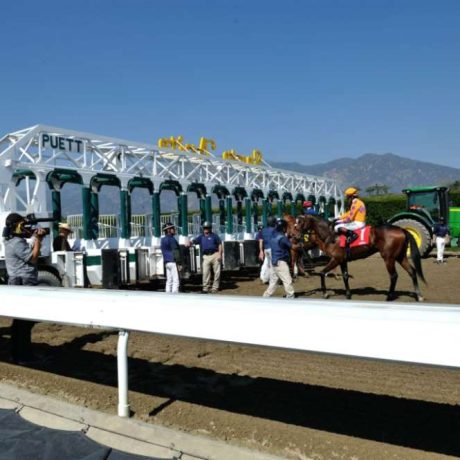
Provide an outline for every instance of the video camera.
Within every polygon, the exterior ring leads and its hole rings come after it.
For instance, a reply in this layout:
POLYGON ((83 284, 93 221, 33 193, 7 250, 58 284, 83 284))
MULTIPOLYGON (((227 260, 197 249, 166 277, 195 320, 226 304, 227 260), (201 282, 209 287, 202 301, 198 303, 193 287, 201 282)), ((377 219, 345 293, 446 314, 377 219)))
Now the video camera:
MULTIPOLYGON (((41 222, 53 222, 57 220, 56 218, 38 218, 33 214, 28 214, 24 219, 24 225, 21 227, 24 229, 24 233, 18 236, 25 237, 29 237, 36 229, 36 225, 41 222)), ((14 234, 18 235, 14 232, 17 223, 12 225, 5 224, 2 234, 3 238, 8 239, 12 238, 14 234)), ((43 228, 45 235, 50 235, 50 228, 43 228)))

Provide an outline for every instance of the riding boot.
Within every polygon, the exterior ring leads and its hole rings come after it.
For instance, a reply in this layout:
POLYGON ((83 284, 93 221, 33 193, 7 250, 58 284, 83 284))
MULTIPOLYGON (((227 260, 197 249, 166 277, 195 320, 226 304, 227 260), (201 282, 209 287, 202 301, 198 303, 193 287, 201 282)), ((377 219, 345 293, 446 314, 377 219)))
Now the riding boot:
POLYGON ((346 242, 347 246, 349 246, 358 238, 358 234, 351 230, 347 230, 346 235, 346 242))

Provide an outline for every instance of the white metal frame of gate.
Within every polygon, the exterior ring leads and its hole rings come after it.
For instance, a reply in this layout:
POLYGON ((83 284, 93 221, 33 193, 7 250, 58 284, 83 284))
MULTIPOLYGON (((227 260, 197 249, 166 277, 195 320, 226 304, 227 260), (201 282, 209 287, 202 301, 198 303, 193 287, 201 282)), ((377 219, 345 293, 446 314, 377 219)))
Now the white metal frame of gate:
POLYGON ((160 151, 155 146, 66 129, 42 125, 37 125, 22 130, 7 134, 0 139, 0 194, 3 198, 0 203, 0 209, 11 210, 6 201, 14 199, 23 200, 11 184, 11 174, 18 169, 32 170, 37 177, 26 206, 28 212, 41 212, 43 208, 43 196, 39 195, 47 173, 57 168, 73 169, 79 172, 86 184, 97 173, 113 173, 120 179, 123 189, 132 177, 140 176, 150 178, 156 187, 165 180, 175 179, 184 187, 195 182, 202 183, 207 186, 222 185, 228 188, 243 187, 247 190, 260 189, 265 192, 276 191, 281 195, 285 192, 307 194, 337 199, 341 198, 335 180, 270 167, 263 165, 250 165, 237 161, 202 155, 192 152, 160 151), (43 136, 55 136, 64 140, 59 148, 52 148, 44 143, 43 136))
POLYGON ((82 326, 115 329, 120 331, 117 351, 119 399, 118 415, 129 416, 127 357, 128 331, 137 331, 295 350, 460 368, 460 305, 418 304, 351 301, 335 301, 227 296, 210 296, 129 291, 118 291, 33 287, 0 286, 0 316, 82 326))

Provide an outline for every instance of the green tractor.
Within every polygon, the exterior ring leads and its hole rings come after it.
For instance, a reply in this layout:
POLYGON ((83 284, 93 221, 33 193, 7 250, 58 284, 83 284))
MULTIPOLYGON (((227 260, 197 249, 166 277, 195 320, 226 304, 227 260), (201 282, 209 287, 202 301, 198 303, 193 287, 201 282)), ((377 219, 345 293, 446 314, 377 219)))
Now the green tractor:
POLYGON ((460 207, 449 207, 448 187, 415 187, 402 190, 407 196, 407 209, 393 216, 388 222, 406 229, 413 235, 423 257, 427 256, 433 247, 432 243, 433 229, 436 224, 442 216, 448 225, 450 230, 452 244, 460 247, 460 207))

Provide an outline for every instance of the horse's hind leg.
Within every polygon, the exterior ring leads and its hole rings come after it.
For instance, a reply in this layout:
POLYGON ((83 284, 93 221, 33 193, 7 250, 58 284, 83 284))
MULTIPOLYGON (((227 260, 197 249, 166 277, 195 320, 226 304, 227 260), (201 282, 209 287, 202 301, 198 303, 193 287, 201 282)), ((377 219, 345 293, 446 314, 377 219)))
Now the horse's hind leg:
POLYGON ((390 286, 388 294, 386 299, 387 301, 391 301, 395 299, 396 297, 395 293, 395 289, 398 277, 398 275, 395 266, 395 260, 393 259, 385 259, 385 264, 390 277, 390 286))
POLYGON ((424 299, 422 295, 419 287, 417 275, 416 271, 410 264, 407 258, 408 257, 404 257, 403 260, 399 261, 400 265, 405 269, 410 276, 412 280, 415 294, 415 297, 417 301, 423 301, 424 299))
POLYGON ((347 266, 347 262, 346 261, 340 264, 344 283, 346 292, 346 297, 347 299, 351 299, 351 291, 349 285, 349 275, 347 266))

